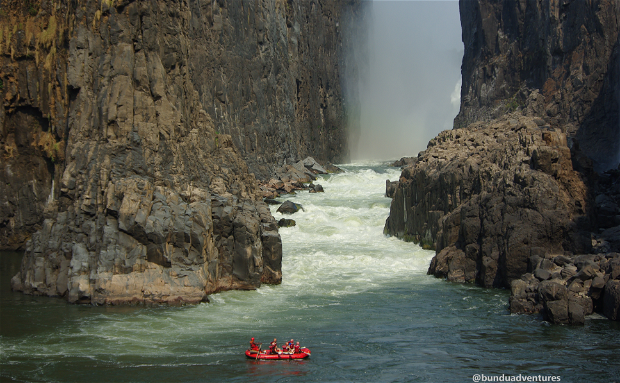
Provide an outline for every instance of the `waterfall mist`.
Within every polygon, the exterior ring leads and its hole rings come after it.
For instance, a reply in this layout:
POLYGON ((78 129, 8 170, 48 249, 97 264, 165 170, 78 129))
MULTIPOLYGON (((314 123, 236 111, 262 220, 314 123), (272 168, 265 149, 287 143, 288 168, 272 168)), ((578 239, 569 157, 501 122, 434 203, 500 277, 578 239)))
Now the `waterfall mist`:
MULTIPOLYGON (((356 83, 347 86, 359 90, 360 120, 352 122, 350 128, 350 146, 352 159, 395 159, 404 156, 415 156, 420 151, 425 149, 428 141, 441 131, 452 128, 453 120, 459 110, 461 79, 460 69, 463 53, 458 1, 379 1, 375 0, 367 4, 367 33, 357 37, 366 47, 359 72, 348 80, 356 83)), ((361 59, 358 51, 355 59, 361 59)))

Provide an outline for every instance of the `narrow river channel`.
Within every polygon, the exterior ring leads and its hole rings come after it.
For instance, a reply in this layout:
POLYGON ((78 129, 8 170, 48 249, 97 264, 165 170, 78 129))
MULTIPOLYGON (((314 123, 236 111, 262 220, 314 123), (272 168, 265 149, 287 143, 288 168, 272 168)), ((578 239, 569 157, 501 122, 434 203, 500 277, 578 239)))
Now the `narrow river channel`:
MULTIPOLYGON (((385 179, 398 180, 399 170, 380 162, 343 165, 345 173, 320 177, 325 193, 312 194, 305 192, 283 198, 302 204, 305 210, 288 217, 296 220, 296 227, 280 229, 283 243, 283 285, 263 287, 256 291, 236 291, 213 295, 209 304, 179 307, 106 307, 71 305, 60 299, 28 296, 10 291, 10 279, 18 270, 21 253, 1 252, 0 351, 0 377, 2 381, 63 382, 233 382, 237 381, 396 382, 467 382, 476 374, 495 375, 548 375, 561 377, 561 382, 620 381, 620 323, 594 316, 587 319, 584 327, 552 326, 533 316, 517 316, 507 313, 509 291, 450 283, 425 275, 433 252, 382 234, 391 201, 384 196, 385 179), (293 338, 312 350, 311 358, 301 361, 256 361, 245 359, 244 352, 251 336, 266 344, 275 337, 281 342, 293 338)), ((272 208, 276 219, 283 217, 272 208)))

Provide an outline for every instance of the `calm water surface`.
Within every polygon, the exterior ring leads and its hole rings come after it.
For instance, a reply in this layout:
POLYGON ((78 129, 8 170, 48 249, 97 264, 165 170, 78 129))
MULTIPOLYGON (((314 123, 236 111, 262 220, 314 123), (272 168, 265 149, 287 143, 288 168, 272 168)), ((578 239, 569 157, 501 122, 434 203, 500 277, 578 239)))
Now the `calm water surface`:
MULTIPOLYGON (((447 282, 425 275, 433 253, 382 234, 391 201, 384 197, 385 179, 398 179, 399 171, 377 162, 342 166, 347 173, 321 177, 326 193, 312 194, 303 192, 286 198, 303 205, 305 210, 294 215, 297 227, 281 229, 284 253, 282 286, 266 286, 252 292, 228 292, 211 296, 211 303, 181 307, 103 307, 70 305, 60 299, 27 296, 10 291, 10 278, 18 271, 21 253, 0 253, 0 380, 5 381, 58 382, 143 382, 166 381, 193 382, 243 381, 416 382, 471 382, 473 374, 498 375, 559 375, 562 382, 620 382, 620 324, 597 316, 589 318, 584 327, 551 326, 534 317, 508 315, 507 306, 509 292, 447 282), (312 358, 302 361, 248 361, 243 353, 251 336, 262 342, 294 338, 312 350, 312 358)), ((276 220, 282 216, 273 209, 276 220)))

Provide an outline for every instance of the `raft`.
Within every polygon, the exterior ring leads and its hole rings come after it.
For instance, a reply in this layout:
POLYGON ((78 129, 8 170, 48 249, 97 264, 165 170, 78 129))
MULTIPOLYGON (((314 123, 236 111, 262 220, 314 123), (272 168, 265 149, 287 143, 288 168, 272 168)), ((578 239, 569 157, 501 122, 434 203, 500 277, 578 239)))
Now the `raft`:
POLYGON ((247 358, 257 360, 281 360, 302 359, 306 358, 310 356, 311 352, 308 348, 301 348, 301 353, 287 353, 273 354, 269 354, 262 350, 260 354, 253 353, 249 350, 244 351, 247 358))

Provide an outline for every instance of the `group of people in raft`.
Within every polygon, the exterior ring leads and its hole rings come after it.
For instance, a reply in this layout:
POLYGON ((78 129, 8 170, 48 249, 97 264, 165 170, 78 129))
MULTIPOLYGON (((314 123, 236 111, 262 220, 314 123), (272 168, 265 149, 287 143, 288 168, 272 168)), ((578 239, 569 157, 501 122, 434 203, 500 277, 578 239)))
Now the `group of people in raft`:
POLYGON ((292 339, 288 342, 281 348, 277 347, 277 339, 275 338, 270 344, 268 350, 261 350, 261 343, 256 343, 253 336, 250 341, 250 353, 254 354, 258 354, 262 353, 267 354, 298 354, 302 352, 299 342, 294 343, 294 340, 292 339))

